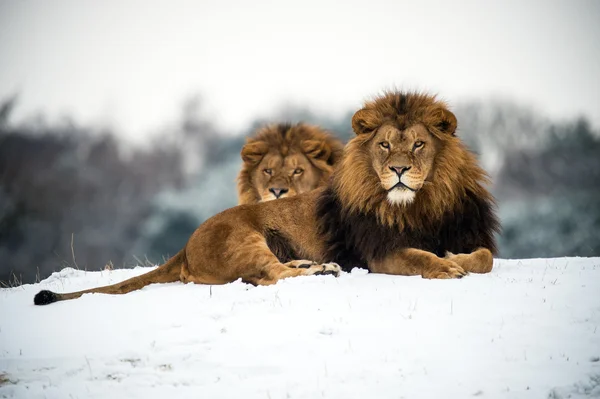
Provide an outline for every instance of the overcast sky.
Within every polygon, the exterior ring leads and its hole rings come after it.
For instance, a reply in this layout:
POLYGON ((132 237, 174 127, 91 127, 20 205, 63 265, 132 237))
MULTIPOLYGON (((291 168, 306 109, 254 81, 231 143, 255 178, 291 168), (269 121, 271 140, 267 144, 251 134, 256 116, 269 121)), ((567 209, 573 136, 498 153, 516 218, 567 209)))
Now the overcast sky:
POLYGON ((256 116, 268 116, 284 102, 306 105, 321 112, 335 114, 347 109, 357 109, 363 100, 385 88, 398 87, 434 91, 450 102, 499 96, 512 98, 536 108, 546 115, 562 119, 587 114, 597 128, 600 124, 600 1, 352 1, 308 0, 289 2, 276 0, 160 1, 5 0, 0 3, 0 99, 18 92, 17 120, 40 111, 52 119, 68 114, 83 123, 107 123, 135 140, 177 118, 184 99, 199 92, 206 99, 207 112, 224 128, 241 129, 256 116))

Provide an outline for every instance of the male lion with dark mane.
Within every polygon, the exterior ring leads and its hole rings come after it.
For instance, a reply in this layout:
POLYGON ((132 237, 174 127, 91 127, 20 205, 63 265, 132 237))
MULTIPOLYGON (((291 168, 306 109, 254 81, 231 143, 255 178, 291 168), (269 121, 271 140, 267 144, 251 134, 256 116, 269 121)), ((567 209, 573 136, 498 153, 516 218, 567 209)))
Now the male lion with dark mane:
POLYGON ((42 291, 35 296, 34 303, 40 305, 78 297, 86 293, 124 294, 150 284, 177 281, 207 284, 223 284, 239 279, 255 285, 273 284, 282 278, 306 275, 334 274, 357 267, 367 268, 370 272, 400 275, 420 275, 425 278, 461 278, 469 272, 486 273, 491 271, 496 250, 494 235, 499 229, 492 196, 484 187, 487 178, 474 157, 455 135, 457 120, 444 103, 429 95, 417 93, 390 92, 370 101, 352 117, 352 126, 357 136, 348 143, 328 186, 289 198, 231 208, 207 220, 193 234, 185 247, 166 263, 151 272, 113 285, 66 294, 42 291))
POLYGON ((295 125, 289 124, 275 124, 266 126, 258 130, 254 137, 249 138, 241 151, 243 162, 242 168, 238 176, 238 192, 239 204, 249 204, 289 197, 309 191, 326 184, 336 164, 341 158, 343 150, 343 143, 326 131, 316 126, 300 123, 295 125))

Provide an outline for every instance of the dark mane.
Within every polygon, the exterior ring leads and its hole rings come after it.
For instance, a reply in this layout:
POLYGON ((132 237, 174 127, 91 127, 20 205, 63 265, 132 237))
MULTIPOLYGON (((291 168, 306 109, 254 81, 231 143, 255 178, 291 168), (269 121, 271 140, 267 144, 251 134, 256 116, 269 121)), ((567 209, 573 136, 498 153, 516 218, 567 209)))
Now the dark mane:
POLYGON ((419 229, 381 224, 374 213, 361 213, 346 210, 332 188, 327 188, 318 200, 316 214, 319 225, 319 234, 326 239, 326 259, 340 264, 344 270, 348 271, 355 267, 367 268, 367 261, 383 259, 386 255, 404 248, 415 248, 425 250, 443 257, 447 251, 454 253, 469 253, 480 247, 485 247, 496 253, 494 234, 498 229, 499 224, 495 216, 493 203, 477 197, 474 193, 468 192, 461 202, 457 203, 455 208, 447 212, 441 220, 424 223, 419 229))

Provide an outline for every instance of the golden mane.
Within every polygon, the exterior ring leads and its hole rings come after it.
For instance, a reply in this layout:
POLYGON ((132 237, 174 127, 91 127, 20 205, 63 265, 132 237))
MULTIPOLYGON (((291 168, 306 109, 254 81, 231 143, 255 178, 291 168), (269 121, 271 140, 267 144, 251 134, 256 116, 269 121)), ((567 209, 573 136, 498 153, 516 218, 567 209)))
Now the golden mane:
POLYGON ((284 157, 293 152, 301 152, 307 157, 312 166, 323 172, 320 181, 315 183, 315 188, 326 184, 333 171, 334 167, 342 157, 343 149, 343 143, 327 131, 317 126, 303 123, 294 124, 284 123, 266 125, 258 130, 253 136, 248 138, 241 152, 243 164, 238 176, 238 192, 240 199, 240 203, 254 203, 259 202, 260 196, 252 180, 252 175, 263 156, 269 152, 275 152, 284 157))
POLYGON ((446 213, 452 212, 468 191, 486 202, 493 202, 493 198, 482 185, 490 182, 484 170, 479 167, 474 156, 455 135, 457 124, 456 119, 444 102, 437 100, 435 96, 418 93, 386 93, 382 96, 368 103, 353 116, 352 124, 357 136, 347 144, 340 166, 334 174, 333 187, 347 211, 357 213, 374 213, 380 224, 418 230, 442 219, 446 213), (386 201, 386 191, 382 188, 378 178, 371 166, 369 152, 365 144, 372 138, 374 130, 386 123, 391 123, 402 130, 412 125, 422 123, 440 142, 431 176, 419 192, 414 202, 408 206, 400 208, 386 201))

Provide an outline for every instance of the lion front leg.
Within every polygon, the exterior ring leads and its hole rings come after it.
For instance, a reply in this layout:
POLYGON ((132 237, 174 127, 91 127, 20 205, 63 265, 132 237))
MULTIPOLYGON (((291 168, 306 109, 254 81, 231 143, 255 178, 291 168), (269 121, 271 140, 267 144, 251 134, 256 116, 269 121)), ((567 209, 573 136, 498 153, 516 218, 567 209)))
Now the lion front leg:
POLYGON ((382 260, 374 261, 370 261, 368 265, 371 272, 396 275, 420 275, 424 278, 433 279, 438 279, 461 278, 468 273, 457 263, 449 259, 441 258, 430 252, 412 248, 408 248, 402 250, 387 257, 382 260))
POLYGON ((310 260, 293 260, 282 264, 268 246, 264 237, 260 233, 252 232, 244 236, 242 245, 238 245, 229 257, 231 263, 236 264, 236 268, 232 273, 231 281, 241 277, 243 281, 255 285, 269 285, 277 283, 281 279, 300 276, 319 275, 331 275, 338 276, 341 271, 340 266, 335 263, 329 263, 319 264, 310 260))
POLYGON ((341 267, 335 263, 330 263, 318 264, 315 262, 304 260, 297 260, 285 263, 273 263, 260 267, 260 271, 251 274, 243 278, 243 281, 255 285, 271 285, 276 283, 282 279, 291 277, 317 275, 333 275, 337 277, 341 272, 341 267))
POLYGON ((465 271, 476 273, 488 273, 492 270, 493 264, 493 257, 491 251, 486 248, 480 248, 469 254, 457 254, 447 253, 444 259, 446 259, 456 263, 462 267, 465 271))

